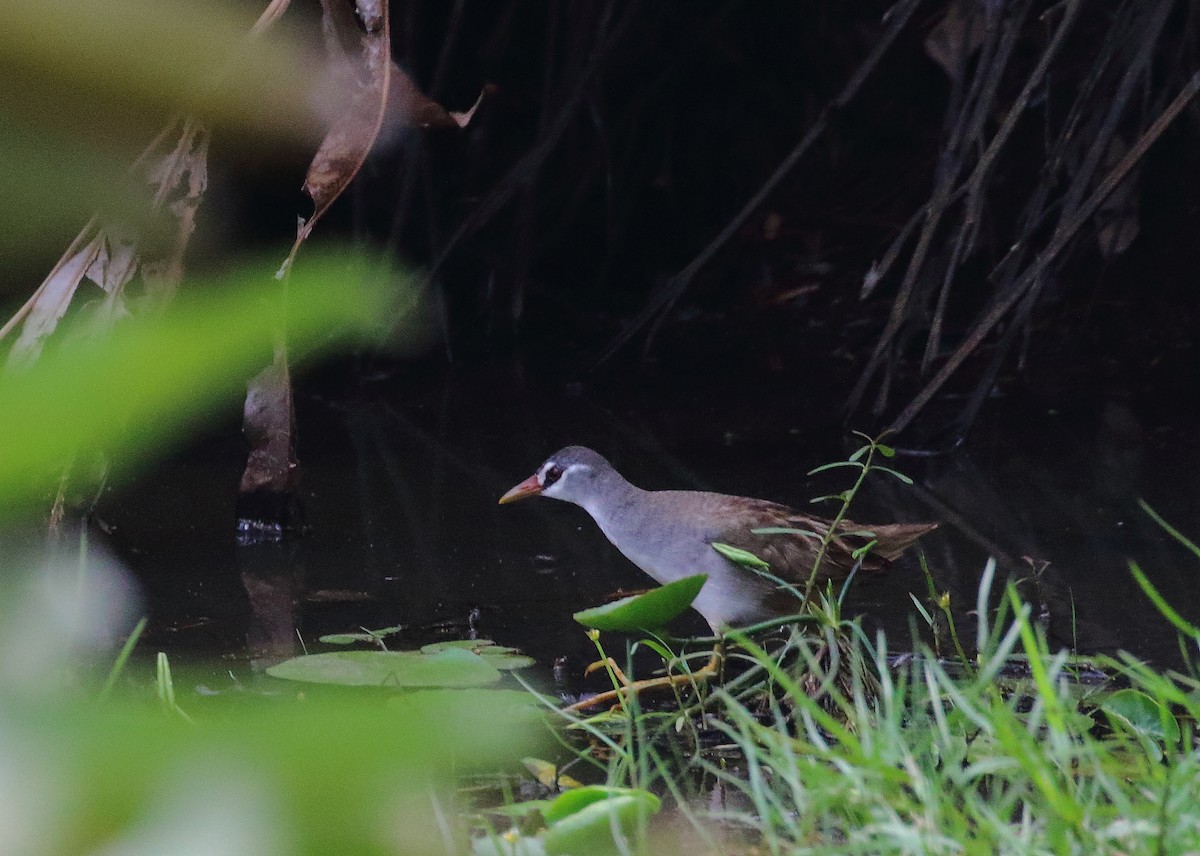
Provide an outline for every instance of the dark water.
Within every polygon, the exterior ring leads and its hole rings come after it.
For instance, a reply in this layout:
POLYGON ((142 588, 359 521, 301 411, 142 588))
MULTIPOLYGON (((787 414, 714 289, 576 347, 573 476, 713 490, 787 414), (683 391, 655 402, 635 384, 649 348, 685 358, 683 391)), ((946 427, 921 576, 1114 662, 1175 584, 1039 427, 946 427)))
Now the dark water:
MULTIPOLYGON (((560 656, 577 672, 595 653, 570 615, 620 589, 644 588, 648 581, 612 548, 580 508, 544 499, 500 507, 495 500, 560 446, 577 442, 602 450, 631 481, 648 488, 697 488, 764 497, 803 507, 810 497, 848 486, 843 473, 809 479, 808 469, 846 455, 845 430, 831 420, 815 426, 813 401, 785 391, 747 404, 733 388, 717 393, 702 385, 634 383, 620 394, 583 387, 525 382, 515 368, 505 367, 456 374, 452 369, 409 369, 333 399, 310 394, 299 399, 308 535, 287 545, 238 546, 233 507, 243 452, 236 424, 106 497, 98 513, 109 544, 130 564, 146 590, 151 621, 145 645, 239 670, 296 653, 321 634, 401 624, 411 629, 397 639, 400 646, 473 633, 521 647, 538 659, 544 681, 560 656)), ((949 591, 965 635, 972 636, 976 585, 987 557, 996 556, 1002 572, 1024 575, 1046 566, 1022 591, 1048 623, 1053 642, 1086 652, 1124 649, 1167 666, 1180 658, 1174 636, 1128 575, 1127 559, 1135 558, 1183 615, 1200 618, 1200 562, 1174 543, 1135 505, 1141 496, 1193 539, 1197 534, 1197 453, 1189 426, 1141 417, 1120 397, 1094 396, 1070 408, 1051 408, 1031 398, 998 405, 964 447, 950 456, 898 458, 895 464, 917 480, 913 488, 879 475, 852 515, 863 522, 937 520, 944 525, 923 542, 939 590, 949 591)), ((901 562, 880 579, 865 580, 852 594, 852 609, 888 631, 895 650, 909 646, 910 592, 924 599, 927 586, 916 564, 901 562)), ((690 614, 680 630, 704 631, 700 618, 690 614)))

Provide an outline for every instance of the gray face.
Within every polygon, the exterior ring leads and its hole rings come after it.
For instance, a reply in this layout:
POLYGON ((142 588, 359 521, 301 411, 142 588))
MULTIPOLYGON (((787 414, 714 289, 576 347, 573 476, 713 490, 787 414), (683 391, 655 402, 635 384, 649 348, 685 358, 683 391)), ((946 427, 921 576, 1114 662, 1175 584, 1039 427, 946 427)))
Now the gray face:
POLYGON ((589 493, 589 486, 595 482, 595 471, 589 466, 582 463, 570 463, 564 466, 552 458, 544 463, 537 473, 538 479, 543 488, 541 495, 552 498, 580 504, 589 493))
POLYGON ((597 484, 601 477, 612 470, 606 460, 592 450, 573 446, 561 450, 543 463, 536 474, 544 496, 583 505, 595 494, 597 484))

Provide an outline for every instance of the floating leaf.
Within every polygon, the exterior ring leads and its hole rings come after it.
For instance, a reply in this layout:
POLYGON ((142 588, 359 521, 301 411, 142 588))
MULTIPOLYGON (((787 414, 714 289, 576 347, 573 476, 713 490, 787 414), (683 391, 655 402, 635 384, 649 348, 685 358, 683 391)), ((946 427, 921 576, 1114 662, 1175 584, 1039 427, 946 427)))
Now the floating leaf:
POLYGON ((737 564, 754 570, 769 571, 771 567, 768 563, 749 551, 730 545, 714 541, 710 546, 724 557, 737 564))
POLYGON ((575 613, 573 617, 579 623, 596 630, 632 632, 657 629, 665 625, 687 609, 696 598, 707 579, 707 574, 698 574, 681 579, 642 594, 625 598, 575 613))
POLYGON ((520 653, 518 648, 499 645, 491 640, 452 640, 428 644, 420 649, 422 653, 433 654, 450 650, 467 650, 480 656, 499 670, 511 671, 526 668, 535 664, 534 659, 520 653))
POLYGON ((348 645, 360 642, 369 642, 374 641, 374 637, 368 634, 362 633, 344 633, 342 634, 328 634, 319 637, 319 641, 324 644, 343 645, 348 645))
MULTIPOLYGON (((427 644, 421 647, 421 653, 436 653, 447 650, 456 649, 470 650, 479 653, 485 649, 491 649, 499 647, 493 640, 487 639, 462 639, 458 640, 450 640, 427 644)), ((512 648, 503 648, 508 652, 517 650, 512 648)))
POLYGON ((303 682, 349 686, 424 687, 465 687, 485 685, 499 680, 500 672, 485 659, 469 651, 449 650, 433 654, 408 651, 355 651, 333 652, 297 657, 269 668, 268 672, 272 677, 303 682))

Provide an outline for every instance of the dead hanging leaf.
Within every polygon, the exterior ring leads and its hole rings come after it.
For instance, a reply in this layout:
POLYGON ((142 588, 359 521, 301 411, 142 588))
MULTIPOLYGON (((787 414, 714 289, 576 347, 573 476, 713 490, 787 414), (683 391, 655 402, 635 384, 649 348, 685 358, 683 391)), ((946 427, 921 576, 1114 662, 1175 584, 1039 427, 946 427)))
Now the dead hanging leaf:
POLYGON ((340 91, 345 109, 335 118, 310 165, 303 188, 315 204, 313 214, 299 225, 296 242, 280 270, 285 273, 316 223, 355 178, 373 147, 382 139, 389 139, 408 127, 429 130, 462 128, 470 123, 481 101, 492 88, 485 86, 475 104, 465 112, 450 112, 429 96, 391 59, 387 0, 361 0, 356 4, 357 16, 351 11, 350 0, 322 0, 322 29, 334 91, 340 91))
POLYGON ((294 409, 286 353, 282 347, 277 347, 274 361, 250 381, 244 407, 243 428, 251 449, 240 483, 239 520, 259 520, 279 516, 267 509, 274 506, 276 497, 285 497, 294 493, 298 485, 299 472, 295 455, 294 428, 294 409))
POLYGON ((494 84, 487 83, 482 88, 479 95, 474 103, 468 110, 460 112, 456 111, 450 111, 449 115, 459 128, 464 128, 469 125, 482 102, 485 96, 493 93, 496 88, 494 84))
MULTIPOLYGON (((1105 259, 1110 259, 1125 252, 1140 233, 1140 204, 1138 190, 1140 171, 1136 166, 1114 189, 1096 212, 1098 250, 1105 259)), ((1106 174, 1125 156, 1129 148, 1120 137, 1114 136, 1105 155, 1106 174)))
MULTIPOLYGON (((353 12, 348 0, 322 0, 322 31, 334 87, 343 94, 344 110, 334 119, 308 169, 303 189, 314 202, 314 211, 307 221, 301 220, 294 243, 278 274, 284 278, 300 248, 318 221, 358 173, 380 133, 389 97, 391 63, 387 0, 359 0, 353 12)), ((295 422, 286 345, 281 332, 272 363, 249 382, 243 417, 243 430, 251 447, 239 488, 238 520, 242 533, 277 537, 297 523, 300 513, 296 499, 299 471, 296 455, 295 422)))
POLYGON ((351 182, 361 167, 379 134, 389 96, 390 71, 392 67, 386 2, 360 2, 359 7, 363 23, 361 27, 349 5, 349 0, 322 0, 322 28, 332 74, 339 90, 344 94, 345 110, 334 120, 310 165, 303 188, 314 202, 314 213, 300 228, 289 262, 314 225, 351 182), (353 54, 346 50, 346 43, 357 44, 353 54))
POLYGON ((390 73, 389 95, 384 117, 382 133, 388 136, 403 128, 417 128, 425 130, 461 129, 467 126, 490 87, 485 86, 476 101, 467 111, 461 112, 448 111, 439 103, 422 91, 403 69, 392 61, 390 73))
POLYGON ((20 331, 7 357, 8 366, 25 365, 36 360, 49 336, 53 334, 85 283, 100 287, 99 300, 88 303, 86 323, 105 330, 128 313, 128 289, 140 273, 145 295, 160 300, 170 297, 182 276, 182 257, 195 226, 195 215, 207 185, 208 133, 195 123, 184 121, 169 151, 162 148, 176 122, 167 128, 142 154, 131 168, 131 175, 142 176, 152 189, 152 210, 165 214, 170 240, 158 248, 143 248, 140 238, 112 224, 102 224, 95 218, 85 226, 37 290, 0 330, 0 340, 16 329, 20 331))
POLYGON ((985 35, 985 10, 979 0, 955 0, 947 8, 943 18, 924 40, 924 46, 927 56, 939 65, 950 79, 957 80, 961 77, 965 63, 982 45, 985 35))

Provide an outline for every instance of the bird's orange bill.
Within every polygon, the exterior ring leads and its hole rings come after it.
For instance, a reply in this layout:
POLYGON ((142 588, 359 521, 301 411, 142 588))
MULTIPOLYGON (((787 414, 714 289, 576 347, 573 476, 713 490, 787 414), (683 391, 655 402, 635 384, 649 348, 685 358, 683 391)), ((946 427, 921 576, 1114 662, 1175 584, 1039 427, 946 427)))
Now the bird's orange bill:
POLYGON ((499 499, 499 504, 504 504, 517 501, 528 497, 537 495, 542 492, 542 487, 538 480, 536 473, 512 488, 499 499))

